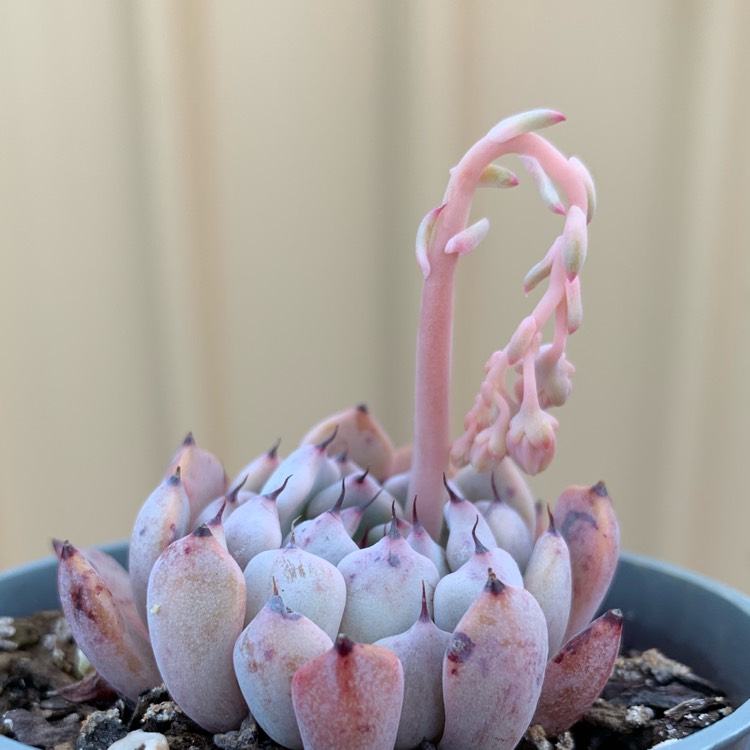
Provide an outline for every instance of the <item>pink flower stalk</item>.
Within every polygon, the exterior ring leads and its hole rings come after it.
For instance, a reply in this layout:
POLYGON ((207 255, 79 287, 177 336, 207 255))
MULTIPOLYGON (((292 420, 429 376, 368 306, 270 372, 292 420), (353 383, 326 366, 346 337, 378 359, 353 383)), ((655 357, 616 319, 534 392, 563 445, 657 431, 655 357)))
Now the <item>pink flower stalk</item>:
MULTIPOLYGON (((564 348, 563 321, 569 329, 568 316, 579 325, 580 286, 570 294, 567 289, 575 284, 586 253, 586 222, 591 216, 593 205, 593 184, 581 161, 566 159, 555 147, 532 131, 563 121, 563 115, 551 110, 535 110, 502 121, 467 152, 452 172, 442 204, 427 215, 417 234, 417 256, 424 278, 418 334, 413 455, 409 497, 423 497, 420 514, 423 525, 435 538, 441 537, 443 494, 441 476, 448 470, 451 447, 449 416, 454 284, 457 259, 478 245, 489 228, 486 219, 466 228, 474 191, 486 182, 482 176, 495 171, 494 161, 509 152, 521 155, 554 211, 566 213, 564 233, 555 241, 544 259, 531 270, 524 284, 527 292, 548 275, 551 283, 532 315, 523 321, 504 350, 510 366, 530 352, 537 356, 540 347, 537 335, 551 315, 559 309, 556 337, 560 357, 564 348), (569 207, 565 210, 549 180, 558 184, 569 207), (569 294, 575 303, 567 316, 569 294)), ((518 406, 509 400, 502 383, 505 372, 501 366, 500 372, 491 372, 481 392, 478 407, 468 414, 465 435, 456 442, 452 457, 458 465, 476 461, 485 471, 504 458, 503 442, 510 425, 507 415, 518 406), (498 423, 494 434, 489 428, 498 423)), ((553 455, 555 422, 543 414, 536 396, 528 395, 522 406, 523 415, 515 424, 507 448, 529 474, 545 469, 553 455)), ((524 382, 536 393, 536 373, 524 366, 524 382)))
POLYGON ((529 131, 563 119, 559 114, 542 109, 504 121, 471 149, 452 172, 444 204, 430 213, 419 229, 417 253, 425 278, 418 344, 415 450, 398 450, 363 404, 334 415, 316 425, 285 458, 277 446, 248 463, 230 484, 221 462, 188 436, 139 513, 130 540, 130 574, 101 552, 82 551, 58 542, 60 599, 76 640, 102 678, 129 702, 163 681, 181 710, 208 732, 232 731, 251 712, 260 727, 284 747, 332 750, 413 750, 426 736, 443 750, 512 750, 532 720, 552 734, 566 730, 594 700, 609 676, 618 649, 623 618, 614 610, 592 622, 613 577, 619 550, 618 524, 604 484, 566 489, 550 512, 548 528, 518 467, 530 475, 545 469, 554 456, 557 422, 546 410, 568 400, 573 369, 563 354, 567 338, 581 323, 579 272, 586 255, 586 217, 593 204, 593 187, 584 167, 529 131), (518 179, 492 160, 511 151, 519 153, 551 210, 566 215, 564 232, 524 280, 527 291, 547 277, 550 283, 531 314, 521 321, 506 346, 492 355, 463 433, 450 450, 448 414, 453 287, 456 259, 474 249, 489 231, 486 219, 466 227, 473 191, 479 186, 514 187, 518 179), (543 345, 541 331, 554 315, 553 341, 543 345))

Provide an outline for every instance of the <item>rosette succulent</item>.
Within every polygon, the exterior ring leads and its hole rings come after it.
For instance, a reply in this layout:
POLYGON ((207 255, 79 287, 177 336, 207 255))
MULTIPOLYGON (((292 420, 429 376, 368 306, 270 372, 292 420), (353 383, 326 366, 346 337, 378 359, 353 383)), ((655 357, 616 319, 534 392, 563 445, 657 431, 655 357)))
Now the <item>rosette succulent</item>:
POLYGON ((425 279, 418 335, 414 442, 398 450, 367 408, 359 405, 321 421, 283 458, 277 444, 229 480, 220 461, 188 435, 138 514, 131 538, 129 573, 104 554, 58 543, 60 598, 77 642, 99 674, 128 702, 163 682, 182 711, 210 733, 236 729, 249 714, 282 747, 320 750, 415 748, 426 738, 444 750, 513 748, 532 723, 555 735, 571 726, 597 697, 609 676, 620 643, 621 615, 613 610, 593 620, 614 574, 619 544, 618 524, 604 483, 568 488, 546 512, 535 500, 523 475, 540 472, 553 460, 558 422, 548 411, 568 400, 574 368, 565 357, 566 340, 581 324, 581 272, 595 200, 592 180, 580 160, 566 157, 535 131, 563 120, 556 111, 538 110, 505 119, 470 149, 453 170, 444 199, 420 224, 415 252, 425 279), (518 177, 494 161, 510 152, 518 155, 551 210, 564 216, 563 231, 524 280, 526 293, 548 278, 546 290, 503 347, 488 358, 483 380, 460 437, 451 444, 448 423, 454 274, 458 258, 473 250, 488 233, 486 218, 469 225, 470 204, 476 188, 516 186, 518 177), (548 320, 552 341, 541 341, 548 320))

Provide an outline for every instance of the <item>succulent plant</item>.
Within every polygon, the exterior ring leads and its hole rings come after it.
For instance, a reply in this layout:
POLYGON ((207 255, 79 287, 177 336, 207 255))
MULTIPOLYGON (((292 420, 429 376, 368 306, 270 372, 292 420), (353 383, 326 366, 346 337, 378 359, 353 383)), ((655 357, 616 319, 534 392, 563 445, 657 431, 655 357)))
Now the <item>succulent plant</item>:
POLYGON ((593 183, 581 161, 567 158, 535 131, 564 119, 557 111, 535 110, 504 120, 473 146, 452 171, 443 203, 426 215, 418 230, 416 251, 424 282, 418 334, 414 440, 411 448, 397 449, 365 406, 356 406, 319 422, 284 459, 277 446, 248 463, 231 483, 218 459, 188 436, 138 515, 130 544, 130 575, 99 551, 78 551, 69 543, 58 543, 60 600, 78 643, 95 668, 127 701, 163 681, 181 710, 211 733, 235 729, 250 712, 269 736, 286 748, 410 749, 426 738, 444 750, 513 748, 532 722, 555 734, 569 728, 597 697, 610 673, 619 647, 622 617, 613 610, 592 621, 611 582, 620 548, 617 521, 604 483, 567 488, 545 516, 522 475, 543 471, 553 458, 558 422, 547 410, 568 400, 574 368, 565 357, 566 338, 581 325, 580 271, 587 253, 587 226, 596 204, 593 183), (503 347, 491 355, 462 435, 451 445, 448 423, 454 274, 458 258, 473 250, 488 233, 486 218, 467 226, 473 194, 478 187, 513 187, 517 176, 493 162, 507 153, 517 153, 550 209, 565 216, 563 231, 524 280, 526 293, 548 278, 546 290, 503 347), (551 320, 552 342, 542 344, 543 329, 551 320))

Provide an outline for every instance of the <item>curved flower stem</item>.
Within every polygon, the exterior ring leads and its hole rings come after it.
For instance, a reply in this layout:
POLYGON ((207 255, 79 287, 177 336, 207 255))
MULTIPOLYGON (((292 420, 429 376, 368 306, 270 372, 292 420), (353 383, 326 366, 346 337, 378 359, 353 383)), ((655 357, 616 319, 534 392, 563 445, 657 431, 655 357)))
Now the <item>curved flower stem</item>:
POLYGON ((467 226, 473 196, 485 168, 498 158, 508 153, 515 153, 535 158, 552 180, 561 188, 569 207, 575 205, 586 211, 587 205, 586 189, 575 167, 548 141, 534 133, 523 133, 502 143, 486 135, 468 151, 453 171, 446 190, 443 209, 438 216, 427 247, 428 271, 423 285, 417 340, 415 410, 412 469, 408 497, 420 496, 420 521, 435 539, 440 537, 443 523, 442 512, 445 491, 442 485, 442 475, 448 470, 450 443, 450 386, 456 254, 445 254, 446 243, 467 226))

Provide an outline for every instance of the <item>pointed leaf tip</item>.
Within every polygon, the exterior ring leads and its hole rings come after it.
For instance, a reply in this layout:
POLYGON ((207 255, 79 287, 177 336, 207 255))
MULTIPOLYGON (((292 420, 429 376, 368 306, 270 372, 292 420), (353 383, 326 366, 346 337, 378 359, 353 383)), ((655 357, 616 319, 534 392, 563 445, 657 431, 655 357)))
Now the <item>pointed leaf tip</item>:
POLYGON ((335 640, 334 647, 338 654, 343 657, 348 656, 353 650, 356 643, 345 634, 340 632, 335 640))

